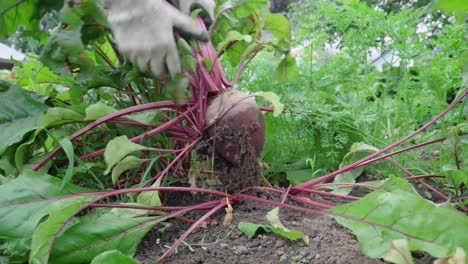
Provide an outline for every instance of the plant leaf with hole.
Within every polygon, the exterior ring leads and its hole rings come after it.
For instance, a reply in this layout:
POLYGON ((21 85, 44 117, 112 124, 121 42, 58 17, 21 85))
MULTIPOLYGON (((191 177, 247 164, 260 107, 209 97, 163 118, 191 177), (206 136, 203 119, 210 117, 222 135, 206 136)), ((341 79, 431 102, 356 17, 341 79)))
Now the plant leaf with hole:
POLYGON ((138 144, 132 142, 125 136, 121 136, 113 139, 108 143, 106 149, 104 153, 104 157, 107 167, 105 174, 108 174, 113 167, 115 165, 129 154, 133 152, 145 149, 145 147, 138 144))
POLYGON ((0 93, 0 155, 9 146, 22 140, 25 134, 38 128, 41 126, 41 121, 44 115, 43 113, 48 107, 41 103, 36 101, 20 86, 11 84, 4 81, 0 80, 0 87, 7 90, 0 93))
POLYGON ((362 251, 368 256, 374 258, 380 258, 390 249, 392 240, 407 239, 410 250, 418 250, 427 252, 433 256, 440 258, 454 253, 457 247, 461 247, 466 251, 468 247, 468 218, 454 209, 443 206, 438 206, 414 193, 400 190, 389 191, 377 190, 356 201, 335 207, 329 211, 343 214, 357 218, 356 220, 348 219, 338 216, 332 216, 338 223, 352 230, 359 240, 362 251), (368 221, 374 224, 365 223, 362 221, 368 221))
POLYGON ((255 96, 262 97, 273 105, 274 109, 273 115, 276 117, 280 115, 283 112, 284 108, 284 103, 283 105, 280 101, 280 97, 276 94, 272 92, 257 92, 253 94, 255 96))
POLYGON ((104 252, 95 257, 92 261, 91 264, 107 264, 111 263, 126 264, 137 264, 142 263, 125 255, 121 252, 117 250, 111 250, 104 252))

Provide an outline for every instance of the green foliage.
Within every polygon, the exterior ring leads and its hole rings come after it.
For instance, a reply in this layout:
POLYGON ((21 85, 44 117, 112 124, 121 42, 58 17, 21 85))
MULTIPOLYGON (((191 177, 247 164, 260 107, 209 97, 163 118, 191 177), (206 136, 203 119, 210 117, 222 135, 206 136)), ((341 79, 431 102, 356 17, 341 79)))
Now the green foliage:
POLYGON ((289 21, 282 15, 265 12, 269 6, 269 1, 265 0, 245 1, 247 0, 221 1, 217 0, 218 5, 217 9, 221 12, 226 12, 224 16, 221 16, 215 28, 217 33, 212 36, 213 43, 217 46, 218 54, 223 54, 232 65, 236 65, 248 63, 256 54, 265 49, 273 50, 285 55, 282 61, 277 67, 277 75, 281 81, 290 80, 296 75, 298 70, 295 63, 294 59, 287 55, 291 47, 291 27, 289 21))
POLYGON ((38 172, 24 171, 19 177, 0 185, 1 203, 0 213, 2 222, 0 233, 0 237, 16 239, 30 236, 36 226, 43 216, 47 214, 48 206, 55 201, 52 199, 44 199, 76 193, 87 191, 72 185, 65 185, 64 189, 60 187, 61 183, 60 179, 38 172))
POLYGON ((452 11, 457 21, 457 23, 461 23, 465 22, 466 14, 468 11, 468 9, 466 1, 462 0, 437 0, 436 3, 435 7, 441 9, 445 12, 450 14, 452 11))
MULTIPOLYGON (((183 89, 168 91, 165 81, 149 79, 118 53, 99 1, 79 1, 5 0, 0 2, 0 40, 15 44, 29 54, 25 62, 18 62, 10 75, 2 74, 0 84, 0 238, 1 262, 68 263, 138 263, 132 259, 139 241, 162 218, 142 216, 147 210, 115 209, 79 210, 108 187, 138 186, 161 171, 177 154, 159 149, 174 149, 172 134, 164 133, 134 143, 127 139, 158 127, 181 109, 158 109, 131 114, 101 125, 71 141, 69 137, 97 119, 138 104, 186 97, 183 89), (28 170, 58 145, 63 149, 37 173, 28 170), (104 157, 89 157, 100 151, 104 157), (91 193, 99 187, 100 193, 91 193)), ((465 37, 466 25, 461 22, 467 9, 457 1, 440 0, 434 7, 455 15, 458 23, 451 24, 448 16, 435 12, 428 14, 427 0, 412 1, 408 6, 390 1, 309 0, 290 7, 291 26, 283 15, 268 13, 269 0, 217 0, 218 19, 211 38, 230 80, 240 69, 247 65, 236 86, 264 99, 258 101, 275 106, 274 116, 266 114, 266 144, 261 158, 273 183, 285 185, 299 184, 343 166, 414 131, 447 106, 454 97, 466 88, 463 72, 467 51, 465 37), (382 56, 372 61, 368 55, 369 50, 382 56), (284 106, 277 95, 284 99, 284 106)), ((387 190, 376 191, 358 201, 332 209, 360 219, 352 219, 336 216, 336 220, 354 231, 367 255, 397 262, 411 250, 424 250, 437 257, 460 257, 466 252, 466 218, 446 205, 436 205, 418 196, 408 182, 393 178, 372 183, 387 190), (381 225, 371 226, 364 219, 381 225)), ((394 159, 417 174, 446 176, 440 182, 447 192, 458 195, 468 183, 466 150, 465 103, 458 106, 442 120, 409 143, 420 143, 438 137, 447 137, 442 146, 427 149, 430 159, 421 159, 422 153, 410 152, 394 159)), ((308 241, 308 237, 298 231, 288 229, 280 222, 277 208, 267 215, 268 224, 241 223, 238 228, 250 237, 261 231, 274 233, 292 240, 308 241)), ((125 205, 162 206, 160 194, 157 190, 135 194, 107 197, 105 203, 125 205)), ((403 174, 399 169, 379 164, 339 175, 334 182, 353 182, 365 170, 382 179, 403 174)), ((184 67, 195 72, 198 63, 191 51, 200 47, 196 43, 180 39, 178 45, 184 67)), ((217 65, 208 58, 200 58, 211 72, 217 65)), ((159 187, 169 183, 160 178, 150 186, 159 187)), ((181 167, 171 172, 175 174, 185 168, 185 159, 181 167)), ((465 200, 456 205, 466 206, 465 200)), ((350 191, 338 189, 343 194, 350 191)))
MULTIPOLYGON (((134 144, 128 138, 140 135, 175 116, 173 108, 137 112, 98 126, 74 139, 69 137, 94 121, 105 116, 138 104, 172 100, 179 104, 186 96, 187 78, 182 79, 184 89, 172 89, 173 82, 148 78, 134 67, 119 53, 108 26, 102 1, 48 1, 36 0, 18 1, 7 0, 0 3, 0 41, 13 44, 28 55, 25 61, 17 63, 10 75, 1 74, 0 88, 0 127, 1 133, 0 154, 0 223, 0 252, 13 260, 40 263, 105 263, 113 261, 135 263, 131 259, 140 240, 160 218, 139 216, 133 210, 81 210, 96 194, 80 194, 86 191, 73 185, 85 186, 91 189, 142 185, 155 171, 159 173, 175 155, 176 151, 162 152, 163 158, 159 159, 160 149, 178 149, 165 132, 134 144), (40 168, 43 173, 28 171, 56 147, 62 148, 53 158, 40 168), (89 156, 104 147, 103 156, 90 160, 89 156), (146 156, 148 151, 159 152, 151 158, 146 156), (128 179, 122 185, 121 179, 128 179)), ((232 66, 243 66, 262 50, 275 52, 281 57, 289 52, 291 43, 291 26, 284 16, 268 13, 268 0, 242 1, 219 1, 217 10, 222 10, 212 34, 215 45, 220 47, 219 55, 229 59, 232 66)), ((196 72, 197 61, 193 55, 193 48, 199 48, 198 44, 189 40, 179 39, 178 44, 184 66, 196 72)), ((136 205, 162 206, 158 190, 129 195, 136 205)), ((292 79, 287 67, 296 72, 295 61, 288 57, 278 73, 281 79, 292 79)), ((280 100, 271 93, 262 93, 263 97, 273 103, 278 113, 282 111, 280 100)), ((217 65, 208 58, 201 58, 210 72, 217 65)), ((105 200, 110 203, 119 203, 122 197, 116 196, 105 200)), ((155 187, 162 185, 161 178, 150 186, 155 187)))
POLYGON ((23 26, 27 32, 36 34, 40 33, 39 24, 40 26, 40 20, 47 11, 59 9, 64 4, 60 1, 31 0, 22 1, 12 0, 5 0, 0 3, 0 38, 8 37, 17 31, 19 25, 23 26), (21 6, 21 9, 16 7, 21 6))
POLYGON ((104 158, 107 165, 107 169, 105 174, 109 173, 113 166, 114 166, 129 154, 133 152, 145 149, 145 147, 138 144, 132 142, 128 140, 127 136, 120 136, 108 142, 106 150, 104 154, 104 158))
POLYGON ((30 260, 31 263, 48 263, 50 251, 55 237, 59 230, 68 218, 77 210, 96 197, 90 196, 85 197, 77 197, 69 199, 59 200, 55 202, 48 207, 48 216, 47 220, 39 224, 35 230, 32 237, 30 260))
POLYGON ((134 156, 127 156, 118 162, 112 169, 112 183, 116 185, 118 178, 122 173, 131 169, 138 168, 141 164, 145 162, 145 161, 134 156))
POLYGON ((280 115, 283 112, 284 108, 284 103, 283 105, 280 101, 280 98, 275 94, 271 92, 257 92, 253 94, 255 95, 253 96, 261 97, 263 98, 273 105, 274 110, 273 112, 273 116, 276 117, 280 115))
POLYGON ((2 224, 0 228, 0 239, 5 241, 3 250, 9 253, 9 255, 28 259, 25 254, 29 251, 31 240, 37 226, 43 217, 49 214, 49 207, 53 205, 58 199, 56 197, 87 192, 88 190, 84 189, 68 184, 61 188, 61 180, 46 174, 37 172, 24 171, 18 178, 9 181, 0 185, 0 220, 2 224))
POLYGON ((330 211, 354 217, 354 220, 336 215, 332 216, 341 224, 351 229, 358 239, 362 250, 367 256, 374 258, 381 258, 391 247, 392 241, 402 239, 408 242, 410 250, 425 251, 435 257, 441 258, 454 253, 457 247, 462 247, 466 252, 468 248, 468 239, 465 234, 468 230, 468 219, 465 215, 445 206, 438 206, 415 193, 400 189, 394 189, 390 191, 378 190, 373 192, 354 202, 335 207, 330 211))
POLYGON ((0 129, 2 132, 0 143, 0 153, 3 153, 7 147, 22 140, 25 134, 40 127, 43 113, 48 107, 34 99, 20 86, 7 83, 4 81, 0 81, 0 129))
POLYGON ((153 227, 155 223, 151 217, 143 217, 135 218, 135 213, 131 214, 125 213, 121 210, 114 210, 94 218, 86 217, 71 226, 55 241, 53 249, 50 256, 51 263, 90 263, 95 257, 104 252, 115 249, 127 256, 133 256, 140 241, 147 232, 153 227))
MULTIPOLYGON (((376 152, 378 149, 372 146, 365 144, 361 142, 357 142, 352 145, 350 151, 344 156, 343 161, 340 165, 340 168, 347 166, 369 154, 376 152)), ((357 178, 361 175, 363 171, 362 167, 346 172, 335 177, 333 181, 335 183, 355 183, 357 178)), ((345 195, 349 194, 352 190, 352 188, 337 188, 332 192, 345 195)))
MULTIPOLYGON (((358 142, 381 148, 404 137, 441 112, 465 86, 462 78, 467 50, 464 25, 447 23, 444 19, 434 15, 433 20, 427 20, 428 1, 418 1, 414 5, 400 6, 392 12, 381 11, 368 6, 362 1, 337 1, 311 0, 291 5, 289 16, 294 29, 292 54, 296 57, 299 73, 293 81, 283 83, 271 79, 271 65, 280 61, 269 54, 262 54, 250 63, 238 84, 240 88, 253 91, 271 91, 279 95, 285 103, 286 112, 282 117, 271 119, 266 116, 267 139, 261 159, 270 166, 266 173, 287 186, 284 177, 291 178, 294 184, 317 176, 316 171, 321 169, 320 175, 337 169, 353 143, 358 142), (307 158, 315 160, 313 169, 305 162, 307 158), (296 170, 309 170, 309 177, 302 177, 303 173, 296 170), (375 54, 371 59, 369 52, 375 54)), ((441 174, 441 164, 454 162, 450 154, 443 150, 432 148, 427 152, 440 151, 440 161, 428 160, 429 166, 423 165, 417 151, 395 157, 396 161, 418 174, 441 174)), ((464 112, 462 104, 429 129, 426 133, 416 137, 411 143, 420 143, 434 138, 447 136, 444 129, 462 123, 464 112)), ((371 171, 383 178, 390 174, 403 175, 400 170, 388 166, 371 171)))

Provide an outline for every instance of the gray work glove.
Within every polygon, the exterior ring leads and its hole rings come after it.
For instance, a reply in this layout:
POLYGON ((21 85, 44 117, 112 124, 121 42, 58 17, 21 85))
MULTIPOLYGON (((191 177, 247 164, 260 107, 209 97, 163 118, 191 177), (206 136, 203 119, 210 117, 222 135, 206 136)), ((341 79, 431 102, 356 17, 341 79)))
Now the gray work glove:
POLYGON ((118 46, 119 50, 133 62, 142 72, 149 71, 156 77, 160 77, 167 73, 174 76, 182 71, 182 69, 174 36, 174 30, 178 31, 186 36, 192 37, 198 40, 207 41, 208 38, 206 30, 199 26, 195 20, 190 17, 190 13, 193 9, 202 8, 201 15, 204 15, 204 21, 208 23, 213 20, 214 4, 214 0, 180 0, 180 4, 181 12, 176 8, 164 0, 105 0, 105 4, 109 9, 108 20, 118 46))

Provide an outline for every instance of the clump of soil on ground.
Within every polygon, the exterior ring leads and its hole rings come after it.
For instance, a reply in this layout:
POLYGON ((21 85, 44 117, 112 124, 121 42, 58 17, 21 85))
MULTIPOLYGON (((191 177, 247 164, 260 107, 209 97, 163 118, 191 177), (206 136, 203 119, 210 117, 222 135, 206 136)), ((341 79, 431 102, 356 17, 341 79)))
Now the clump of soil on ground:
POLYGON ((209 159, 213 156, 214 170, 221 172, 219 179, 223 185, 219 189, 222 191, 229 193, 234 193, 251 186, 258 186, 258 180, 261 174, 261 168, 257 160, 257 155, 254 147, 250 144, 249 135, 258 128, 256 125, 248 126, 243 126, 239 129, 234 129, 227 125, 223 126, 219 126, 215 128, 214 136, 200 143, 197 149, 199 153, 203 154, 209 159), (227 141, 237 147, 238 151, 236 157, 236 161, 237 165, 229 162, 216 152, 214 146, 221 143, 225 145, 227 141))

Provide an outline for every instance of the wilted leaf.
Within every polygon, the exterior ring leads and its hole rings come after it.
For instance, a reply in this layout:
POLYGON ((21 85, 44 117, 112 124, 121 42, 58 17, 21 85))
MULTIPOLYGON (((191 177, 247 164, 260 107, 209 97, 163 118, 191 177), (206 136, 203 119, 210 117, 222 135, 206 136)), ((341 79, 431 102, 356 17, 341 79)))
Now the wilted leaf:
POLYGON ((308 236, 306 236, 300 232, 296 230, 285 230, 281 228, 277 227, 274 227, 270 225, 262 224, 258 224, 246 222, 240 222, 237 227, 242 232, 248 237, 251 238, 253 237, 260 232, 262 232, 273 233, 289 239, 290 240, 294 241, 300 239, 302 239, 308 243, 308 238, 307 240, 303 239, 308 236))
POLYGON ((301 239, 307 244, 309 244, 309 237, 305 235, 299 231, 295 230, 291 230, 285 227, 281 222, 278 217, 279 208, 277 207, 266 214, 266 218, 270 223, 270 225, 264 224, 259 224, 244 222, 240 222, 238 225, 238 229, 250 238, 256 235, 259 231, 270 232, 279 235, 293 241, 301 239))
POLYGON ((291 240, 294 240, 301 239, 307 244, 309 244, 309 237, 300 232, 296 230, 291 230, 286 227, 282 224, 280 219, 279 216, 279 207, 276 207, 267 213, 266 218, 274 228, 272 231, 273 233, 278 234, 291 240))

